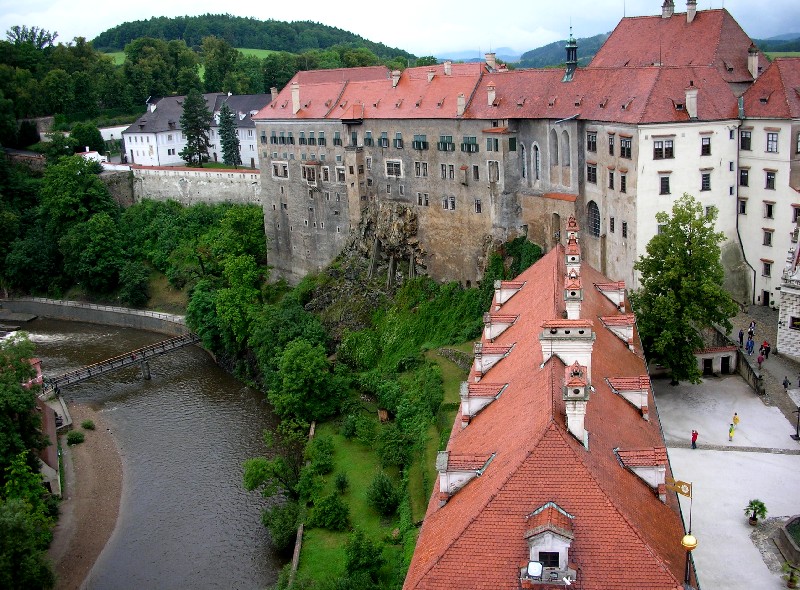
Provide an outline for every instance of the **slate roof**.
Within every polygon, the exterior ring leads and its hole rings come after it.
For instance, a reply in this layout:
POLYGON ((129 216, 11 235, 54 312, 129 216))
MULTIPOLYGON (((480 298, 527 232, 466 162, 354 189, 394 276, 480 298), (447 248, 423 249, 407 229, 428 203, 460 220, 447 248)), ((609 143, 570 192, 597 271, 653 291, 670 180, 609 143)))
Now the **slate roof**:
MULTIPOLYGON (((459 414, 447 448, 452 454, 464 456, 496 455, 482 473, 456 492, 440 508, 437 479, 403 589, 490 588, 496 590, 519 589, 519 566, 530 556, 526 536, 532 525, 530 515, 550 502, 574 517, 568 520, 574 537, 568 554, 583 588, 675 589, 681 586, 685 555, 680 545, 683 529, 673 492, 663 504, 653 489, 619 463, 615 450, 632 451, 637 457, 648 449, 661 449, 665 445, 657 421, 645 421, 639 411, 610 389, 605 377, 637 379, 646 374, 638 333, 634 332, 635 353, 597 319, 618 313, 614 304, 596 288, 585 288, 580 320, 569 325, 594 326, 596 334, 591 361, 592 384, 585 420, 590 442, 587 450, 567 429, 562 389, 566 365, 555 355, 542 366, 541 327, 565 325, 562 285, 565 274, 564 247, 558 246, 518 277, 522 289, 501 307, 502 314, 519 314, 519 319, 495 339, 497 346, 514 346, 505 359, 488 370, 482 380, 495 384, 509 383, 505 390, 462 429, 459 414)), ((607 284, 611 281, 584 263, 580 266, 583 285, 607 284)), ((471 384, 476 376, 474 367, 468 379, 471 384)), ((558 518, 553 511, 540 518, 558 518)))
MULTIPOLYGON (((686 13, 677 13, 666 19, 660 15, 623 18, 591 61, 590 67, 630 67, 649 66, 660 63, 666 66, 710 66, 715 68, 726 82, 752 82, 753 78, 748 69, 748 50, 753 42, 727 10, 723 9, 697 10, 693 23, 687 23, 686 13)), ((759 63, 764 67, 768 62, 765 55, 759 51, 759 63)))
MULTIPOLYGON (((173 130, 181 130, 180 119, 183 112, 183 103, 186 96, 171 96, 162 98, 150 103, 156 106, 152 112, 149 105, 147 112, 139 117, 136 121, 123 132, 124 134, 133 133, 158 133, 173 130)), ((204 97, 208 110, 213 114, 218 112, 224 102, 228 103, 232 111, 236 113, 247 113, 244 118, 236 117, 237 128, 255 127, 250 113, 261 109, 271 101, 271 94, 239 95, 228 95, 224 93, 205 93, 204 97)))
POLYGON ((796 119, 800 118, 800 58, 776 58, 743 96, 745 116, 749 118, 769 118, 796 119))

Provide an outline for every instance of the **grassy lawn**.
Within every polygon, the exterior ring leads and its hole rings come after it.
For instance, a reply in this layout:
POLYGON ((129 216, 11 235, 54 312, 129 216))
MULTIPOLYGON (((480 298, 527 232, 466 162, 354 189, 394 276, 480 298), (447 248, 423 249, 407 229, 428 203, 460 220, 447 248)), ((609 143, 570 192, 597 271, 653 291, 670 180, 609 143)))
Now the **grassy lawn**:
POLYGON ((170 285, 165 275, 156 271, 152 271, 149 284, 150 296, 147 307, 152 310, 182 315, 186 313, 186 309, 188 304, 188 295, 187 291, 178 290, 170 285))
MULTIPOLYGON (((332 436, 334 443, 334 472, 325 477, 326 483, 321 497, 334 491, 334 478, 337 473, 345 473, 348 479, 349 486, 343 498, 350 508, 351 522, 360 528, 375 542, 391 536, 392 530, 398 526, 398 520, 394 518, 389 520, 381 518, 367 503, 367 489, 373 478, 381 469, 373 447, 365 445, 355 440, 349 440, 338 434, 337 426, 332 423, 324 423, 317 426, 316 436, 332 436)), ((306 529, 301 555, 298 576, 319 580, 328 579, 343 574, 345 561, 344 546, 348 532, 334 532, 323 529, 306 529)), ((402 548, 398 545, 388 545, 384 553, 388 559, 393 552, 399 553, 402 548)), ((397 484, 399 480, 396 472, 389 472, 397 484)))
POLYGON ((262 49, 242 48, 235 48, 239 51, 246 56, 253 55, 261 59, 262 59, 278 51, 262 49))
POLYGON ((767 55, 768 59, 773 60, 779 57, 800 57, 800 52, 768 52, 767 55))
MULTIPOLYGON (((455 364, 441 356, 435 351, 428 351, 425 357, 438 363, 442 373, 444 392, 444 402, 437 418, 437 424, 429 427, 424 455, 420 461, 415 461, 409 472, 409 492, 411 500, 413 522, 420 522, 424 517, 436 477, 435 463, 437 452, 443 449, 450 434, 460 401, 460 385, 468 375, 455 364)), ((467 344, 471 347, 471 342, 467 344)))
POLYGON ((125 61, 125 55, 124 51, 120 51, 116 52, 109 52, 105 54, 109 56, 113 59, 115 65, 122 65, 125 61))

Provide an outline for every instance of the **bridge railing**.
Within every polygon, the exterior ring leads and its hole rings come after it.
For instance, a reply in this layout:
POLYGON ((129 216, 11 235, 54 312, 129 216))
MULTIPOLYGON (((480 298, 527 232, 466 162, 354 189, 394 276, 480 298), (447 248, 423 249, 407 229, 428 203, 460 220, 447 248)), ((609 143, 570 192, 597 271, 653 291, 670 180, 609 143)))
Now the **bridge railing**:
POLYGON ((37 297, 24 297, 17 300, 25 300, 57 305, 64 307, 71 307, 121 313, 146 317, 151 317, 183 325, 186 323, 184 316, 177 315, 154 311, 146 310, 138 310, 129 308, 114 306, 102 305, 98 304, 37 297))

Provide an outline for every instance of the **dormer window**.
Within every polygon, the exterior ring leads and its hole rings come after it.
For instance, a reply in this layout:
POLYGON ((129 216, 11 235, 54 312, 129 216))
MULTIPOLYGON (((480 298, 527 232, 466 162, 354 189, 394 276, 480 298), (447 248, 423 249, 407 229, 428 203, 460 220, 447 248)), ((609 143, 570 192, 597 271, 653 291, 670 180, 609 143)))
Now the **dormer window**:
MULTIPOLYGON (((548 502, 526 517, 526 527, 525 538, 528 544, 528 560, 520 570, 520 580, 532 585, 560 582, 566 578, 573 582, 576 578, 576 567, 569 562, 569 552, 574 535, 572 522, 575 517, 561 508, 555 502, 548 502)), ((522 587, 533 587, 527 584, 522 587)))

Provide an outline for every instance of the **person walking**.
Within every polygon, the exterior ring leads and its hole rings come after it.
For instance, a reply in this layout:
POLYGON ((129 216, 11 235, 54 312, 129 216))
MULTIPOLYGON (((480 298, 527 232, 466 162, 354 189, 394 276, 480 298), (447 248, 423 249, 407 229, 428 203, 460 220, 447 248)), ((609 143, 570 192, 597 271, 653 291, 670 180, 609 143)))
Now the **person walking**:
POLYGON ((771 345, 766 341, 765 340, 764 350, 765 360, 769 359, 769 355, 771 350, 771 345))
POLYGON ((734 424, 731 423, 729 427, 728 436, 729 434, 729 442, 733 440, 733 438, 735 430, 734 424))
POLYGON ((738 331, 739 348, 743 348, 744 344, 744 330, 740 328, 739 333, 738 331))
POLYGON ((761 370, 762 366, 763 361, 764 363, 764 358, 763 354, 759 354, 757 358, 758 369, 761 370))
POLYGON ((734 429, 738 427, 740 420, 738 413, 735 412, 732 419, 732 424, 733 422, 734 429))
POLYGON ((750 323, 748 330, 748 334, 751 336, 754 336, 755 332, 756 323, 753 319, 750 323))
POLYGON ((754 346, 754 342, 752 336, 748 336, 748 339, 746 345, 746 351, 748 355, 752 355, 754 346))
POLYGON ((692 430, 691 435, 691 446, 692 450, 697 448, 696 443, 697 443, 698 433, 696 430, 692 430))
POLYGON ((788 376, 785 376, 783 383, 784 390, 787 391, 790 384, 790 381, 788 380, 788 376))

